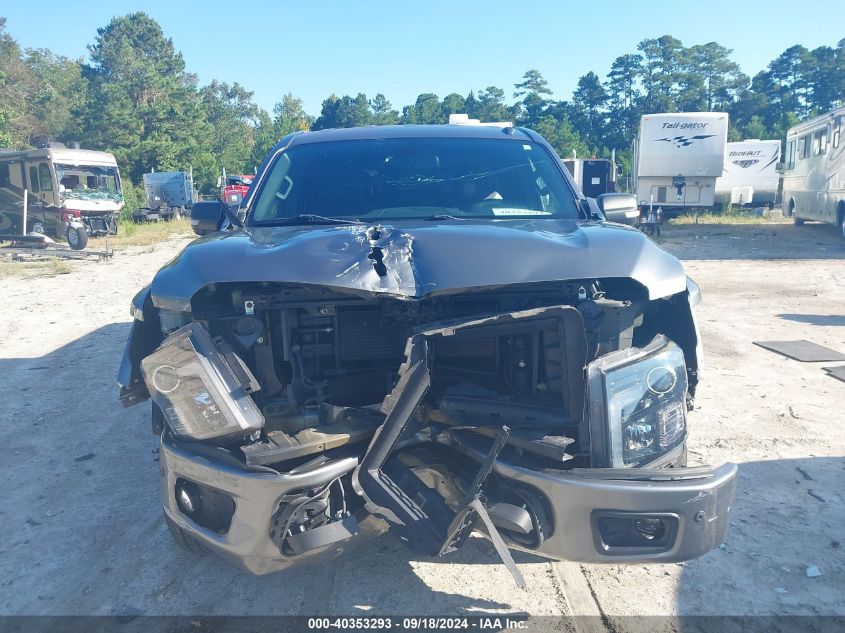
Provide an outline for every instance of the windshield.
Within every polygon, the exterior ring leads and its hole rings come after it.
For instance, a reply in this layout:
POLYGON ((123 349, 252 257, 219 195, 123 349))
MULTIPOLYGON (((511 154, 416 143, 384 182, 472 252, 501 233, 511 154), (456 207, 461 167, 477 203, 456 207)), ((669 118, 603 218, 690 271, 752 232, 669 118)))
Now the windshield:
POLYGON ((296 222, 297 216, 375 220, 414 219, 448 215, 452 218, 578 218, 578 207, 574 196, 550 153, 542 145, 510 139, 399 138, 311 143, 293 147, 277 158, 259 192, 251 216, 252 225, 265 225, 296 222))
POLYGON ((117 166, 100 166, 66 165, 56 163, 55 168, 57 177, 60 185, 64 186, 63 198, 67 200, 108 200, 116 202, 123 202, 117 166))

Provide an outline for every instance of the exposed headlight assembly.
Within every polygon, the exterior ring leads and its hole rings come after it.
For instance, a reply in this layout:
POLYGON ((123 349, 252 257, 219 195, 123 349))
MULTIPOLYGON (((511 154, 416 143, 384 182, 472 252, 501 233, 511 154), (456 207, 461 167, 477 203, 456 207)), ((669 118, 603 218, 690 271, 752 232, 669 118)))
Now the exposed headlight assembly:
POLYGON ((634 348, 609 354, 588 365, 589 394, 591 406, 591 450, 593 465, 599 467, 632 467, 647 464, 682 444, 686 434, 686 412, 687 376, 683 352, 677 345, 660 335, 644 348, 634 348))
POLYGON ((143 359, 141 365, 145 383, 152 398, 162 411, 170 429, 177 436, 196 440, 223 439, 250 435, 264 426, 264 418, 249 394, 259 389, 258 384, 249 370, 235 354, 222 354, 203 325, 199 323, 191 323, 170 334, 155 352, 143 359))

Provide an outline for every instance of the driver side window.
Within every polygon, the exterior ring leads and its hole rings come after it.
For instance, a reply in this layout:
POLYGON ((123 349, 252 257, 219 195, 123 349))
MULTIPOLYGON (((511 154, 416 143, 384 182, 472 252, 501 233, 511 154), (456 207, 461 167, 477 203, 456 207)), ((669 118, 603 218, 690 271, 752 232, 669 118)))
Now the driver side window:
POLYGON ((32 193, 39 193, 40 191, 38 168, 33 165, 29 167, 29 188, 32 193))
POLYGON ((52 185, 52 176, 48 163, 40 163, 38 170, 39 174, 40 188, 42 192, 51 192, 53 188, 52 185))

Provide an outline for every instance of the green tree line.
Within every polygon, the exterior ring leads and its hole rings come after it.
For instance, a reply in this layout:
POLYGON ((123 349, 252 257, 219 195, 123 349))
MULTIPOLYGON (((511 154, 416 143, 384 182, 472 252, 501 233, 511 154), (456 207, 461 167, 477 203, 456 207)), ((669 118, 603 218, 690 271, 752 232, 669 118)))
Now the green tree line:
POLYGON ((497 85, 441 96, 421 92, 414 102, 396 110, 384 94, 329 95, 316 118, 305 112, 302 101, 291 93, 282 94, 271 113, 258 106, 247 87, 215 80, 202 87, 160 25, 143 12, 112 18, 89 46, 88 61, 69 59, 45 49, 21 49, 0 16, 0 147, 25 148, 51 141, 80 141, 84 147, 114 152, 126 180, 138 183, 143 172, 193 168, 196 180, 208 191, 224 168, 231 173, 252 172, 277 140, 292 131, 368 125, 446 123, 451 113, 466 113, 483 121, 509 121, 535 129, 550 141, 561 156, 580 155, 608 156, 612 149, 625 162, 642 113, 681 111, 727 111, 731 118, 730 138, 784 138, 787 129, 797 121, 828 110, 845 101, 845 40, 810 50, 800 45, 790 46, 754 77, 747 77, 731 56, 733 51, 715 42, 687 46, 670 35, 640 41, 635 51, 616 57, 603 78, 591 70, 579 78, 570 101, 551 99, 553 91, 538 69, 528 69, 510 93, 497 85))

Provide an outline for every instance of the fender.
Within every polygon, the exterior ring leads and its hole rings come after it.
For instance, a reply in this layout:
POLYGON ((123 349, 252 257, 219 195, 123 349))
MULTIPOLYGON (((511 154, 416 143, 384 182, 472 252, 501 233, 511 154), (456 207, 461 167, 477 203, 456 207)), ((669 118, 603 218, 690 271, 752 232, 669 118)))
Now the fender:
POLYGON ((158 314, 152 303, 151 293, 149 284, 135 295, 130 306, 130 313, 133 317, 132 327, 125 347, 117 376, 117 382, 120 389, 120 399, 124 407, 129 407, 148 399, 149 394, 144 383, 141 371, 141 360, 153 352, 158 346, 162 339, 158 314))

